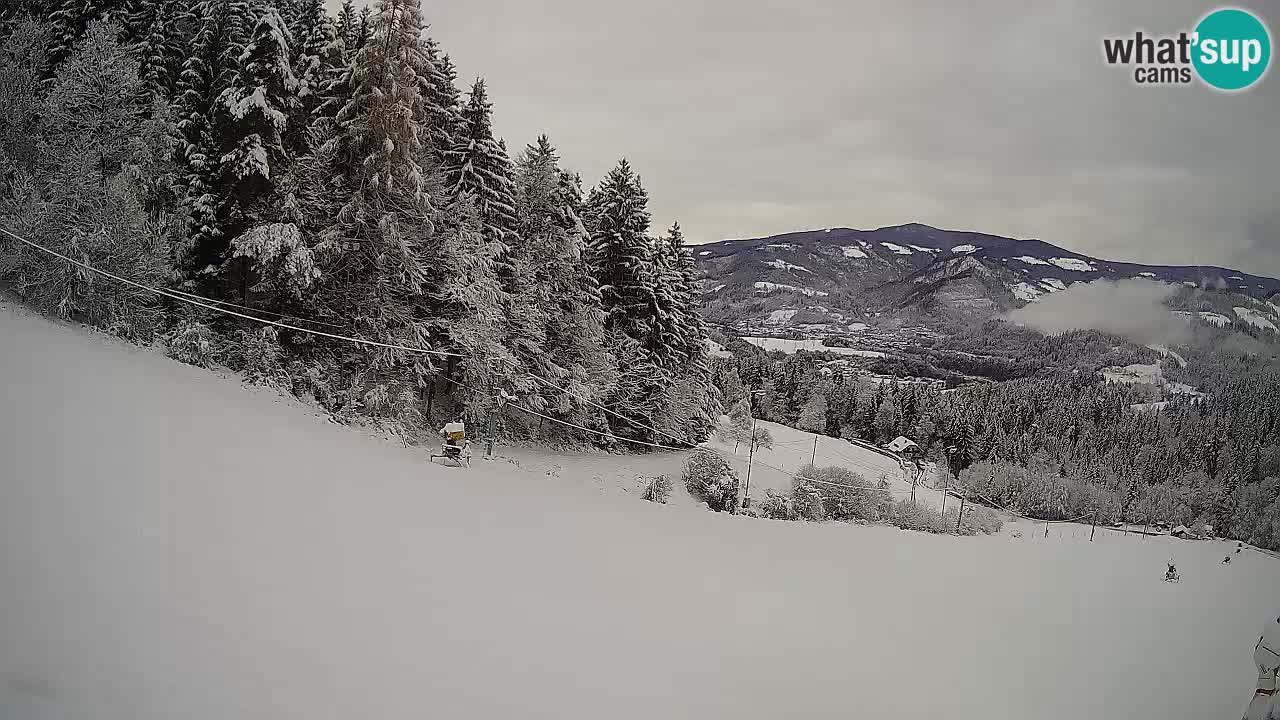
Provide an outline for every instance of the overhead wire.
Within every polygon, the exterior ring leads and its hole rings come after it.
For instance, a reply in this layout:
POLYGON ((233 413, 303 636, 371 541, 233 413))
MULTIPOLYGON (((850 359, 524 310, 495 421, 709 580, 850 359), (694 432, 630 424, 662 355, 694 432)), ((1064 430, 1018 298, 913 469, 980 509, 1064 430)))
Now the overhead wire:
MULTIPOLYGON (((161 297, 165 297, 213 312, 280 328, 356 344, 413 353, 464 358, 470 356, 460 353, 431 350, 315 330, 245 314, 227 308, 232 307, 284 317, 280 314, 202 297, 185 291, 158 288, 123 277, 68 256, 0 227, 0 232, 23 244, 91 272, 123 284, 161 297)), ((726 452, 710 446, 692 445, 668 433, 624 415, 531 373, 525 373, 531 378, 627 422, 673 440, 683 446, 673 446, 625 437, 589 428, 534 411, 516 403, 508 403, 514 408, 545 420, 612 440, 670 451, 687 451, 702 447, 727 458, 742 460, 726 452)), ((762 461, 756 461, 761 465, 798 480, 809 482, 824 482, 790 472, 762 461)), ((456 379, 441 375, 446 381, 480 394, 489 394, 456 379)), ((867 489, 874 490, 879 488, 863 488, 827 482, 847 490, 867 489)), ((303 322, 332 325, 328 323, 299 318, 303 322)))
POLYGON ((191 298, 165 289, 153 287, 120 276, 70 257, 22 237, 4 228, 0 228, 0 232, 26 245, 44 252, 81 268, 143 291, 227 315, 280 328, 362 345, 413 353, 442 356, 467 357, 463 354, 444 351, 438 351, 370 340, 299 327, 289 324, 248 315, 191 298))

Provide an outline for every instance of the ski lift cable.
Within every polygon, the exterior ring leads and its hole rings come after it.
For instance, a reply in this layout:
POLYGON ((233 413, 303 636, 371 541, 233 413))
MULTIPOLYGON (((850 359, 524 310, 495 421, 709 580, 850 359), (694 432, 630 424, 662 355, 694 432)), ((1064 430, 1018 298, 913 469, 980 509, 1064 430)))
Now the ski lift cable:
MULTIPOLYGON (((540 413, 513 402, 507 401, 504 407, 511 407, 532 415, 561 425, 615 440, 666 450, 681 451, 691 449, 674 447, 619 436, 585 427, 540 413)), ((442 375, 443 379, 450 383, 478 394, 485 394, 483 391, 459 380, 442 375)))
POLYGON ((975 490, 969 490, 981 499, 997 509, 1001 511, 1032 522, 1042 522, 1048 524, 1058 524, 1074 522, 1091 516, 1092 512, 1072 518, 1061 520, 1045 520, 1034 518, 1018 513, 1003 506, 981 493, 975 490))
POLYGON ((369 340, 311 329, 307 329, 276 321, 255 317, 187 297, 181 294, 128 279, 67 256, 16 234, 4 228, 0 228, 0 232, 24 244, 91 272, 98 274, 121 283, 162 297, 166 297, 208 310, 275 327, 363 345, 413 353, 442 356, 466 357, 462 354, 443 351, 437 351, 369 340))
MULTIPOLYGON (((363 345, 413 353, 455 357, 469 357, 460 353, 430 350, 307 329, 284 323, 251 316, 213 304, 235 305, 205 298, 181 291, 172 291, 147 285, 115 274, 70 257, 23 237, 4 228, 0 228, 0 232, 21 243, 76 266, 126 285, 163 297, 169 298, 211 311, 275 327, 363 345)), ((676 447, 628 438, 588 428, 539 413, 514 403, 507 403, 519 410, 552 422, 610 439, 664 450, 685 451, 700 448, 695 445, 676 447)), ((630 423, 680 442, 684 442, 665 432, 625 416, 530 373, 525 374, 630 423)), ((810 482, 823 482, 795 474, 761 461, 760 464, 795 479, 810 482)), ((443 375, 445 380, 478 393, 482 391, 443 375)), ((708 449, 726 458, 741 460, 721 450, 708 447, 708 449)), ((842 488, 854 489, 850 486, 837 485, 842 488)))
MULTIPOLYGON (((566 387, 561 387, 549 380, 530 373, 525 374, 537 381, 577 399, 582 402, 639 427, 663 436, 677 443, 687 443, 687 441, 678 438, 671 434, 627 417, 601 404, 597 403, 571 391, 566 387)), ((697 446, 690 445, 681 449, 693 449, 697 446)))
POLYGON ((295 315, 246 306, 210 298, 174 288, 169 288, 167 291, 182 295, 201 301, 217 305, 245 310, 279 318, 292 317, 303 322, 336 328, 344 327, 337 324, 303 317, 295 315))

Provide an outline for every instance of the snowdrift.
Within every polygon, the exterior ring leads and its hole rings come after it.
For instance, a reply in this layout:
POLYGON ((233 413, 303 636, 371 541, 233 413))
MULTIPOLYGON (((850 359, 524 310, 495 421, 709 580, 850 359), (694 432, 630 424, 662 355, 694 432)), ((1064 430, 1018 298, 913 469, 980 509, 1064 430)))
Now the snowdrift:
POLYGON ((557 478, 498 461, 460 470, 429 465, 424 451, 406 450, 339 426, 276 394, 8 308, 0 317, 0 718, 20 720, 242 720, 394 718, 1003 718, 1238 717, 1252 693, 1252 646, 1280 596, 1276 559, 1246 552, 1228 567, 1218 564, 1227 546, 1100 533, 1093 545, 1062 531, 964 539, 840 525, 775 522, 660 506, 598 488, 562 454, 557 478), (1164 559, 1176 556, 1183 583, 1161 583, 1164 559))

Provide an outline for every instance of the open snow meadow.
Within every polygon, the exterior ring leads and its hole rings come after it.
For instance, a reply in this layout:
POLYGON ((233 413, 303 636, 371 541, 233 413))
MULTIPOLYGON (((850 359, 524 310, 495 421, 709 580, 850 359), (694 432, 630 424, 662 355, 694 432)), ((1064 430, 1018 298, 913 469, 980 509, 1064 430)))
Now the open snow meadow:
MULTIPOLYGON (((1252 694, 1252 647, 1280 592, 1280 561, 1249 550, 1224 567, 1228 544, 1125 537, 1105 530, 1090 544, 1086 527, 1013 523, 999 536, 960 538, 844 524, 771 521, 702 511, 685 496, 665 506, 642 501, 626 479, 649 472, 678 473, 682 458, 499 450, 500 458, 460 470, 428 464, 425 449, 407 449, 331 423, 299 402, 7 306, 0 310, 0 403, 5 409, 0 478, 0 718, 19 720, 458 718, 851 717, 896 718, 1235 718, 1252 694), (1180 585, 1161 582, 1164 561, 1173 555, 1183 575, 1180 585)), ((789 467, 806 460, 813 447, 793 442, 768 453, 767 463, 789 467)), ((761 471, 752 480, 774 485, 779 477, 761 471)))

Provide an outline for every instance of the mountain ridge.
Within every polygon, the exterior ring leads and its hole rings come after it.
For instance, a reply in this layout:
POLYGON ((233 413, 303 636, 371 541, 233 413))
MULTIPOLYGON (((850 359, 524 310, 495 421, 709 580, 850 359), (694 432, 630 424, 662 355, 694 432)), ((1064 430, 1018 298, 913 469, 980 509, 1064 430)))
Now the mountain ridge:
POLYGON ((780 326, 837 324, 887 314, 942 316, 980 319, 1023 306, 1078 283, 1099 280, 1151 280, 1207 291, 1227 291, 1262 302, 1280 294, 1280 279, 1212 265, 1161 265, 1109 260, 1070 250, 1039 239, 1018 239, 974 231, 943 230, 919 222, 867 230, 851 228, 824 228, 690 246, 704 277, 702 304, 709 320, 725 325, 759 317, 780 326))

